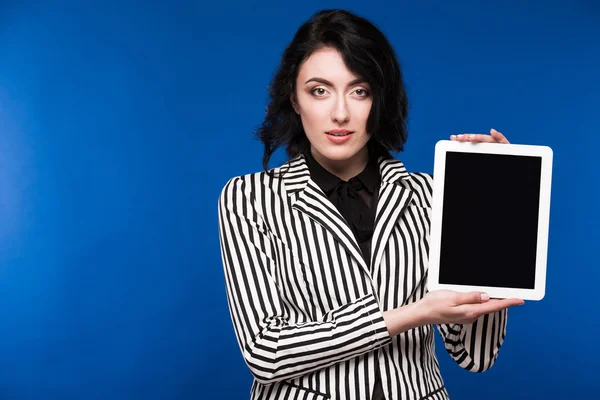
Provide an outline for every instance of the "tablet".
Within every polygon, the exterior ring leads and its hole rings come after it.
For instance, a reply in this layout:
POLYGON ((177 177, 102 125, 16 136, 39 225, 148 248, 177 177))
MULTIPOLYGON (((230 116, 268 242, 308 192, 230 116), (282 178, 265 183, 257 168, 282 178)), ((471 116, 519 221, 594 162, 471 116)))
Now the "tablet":
POLYGON ((458 142, 444 140, 437 143, 435 149, 432 214, 431 218, 428 290, 446 289, 463 292, 472 291, 484 291, 494 298, 520 298, 524 300, 541 300, 545 294, 551 182, 553 152, 548 146, 458 142))

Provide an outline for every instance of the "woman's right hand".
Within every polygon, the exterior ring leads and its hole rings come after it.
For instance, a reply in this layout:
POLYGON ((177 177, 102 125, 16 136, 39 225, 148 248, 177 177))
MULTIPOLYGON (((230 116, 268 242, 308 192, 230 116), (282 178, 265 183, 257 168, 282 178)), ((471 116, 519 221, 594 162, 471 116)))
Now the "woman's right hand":
POLYGON ((524 300, 515 298, 507 299, 490 299, 486 293, 482 292, 471 292, 463 293, 447 290, 436 290, 428 293, 419 301, 414 305, 418 307, 418 312, 424 325, 427 324, 470 324, 483 315, 502 310, 510 307, 524 304, 524 300))
POLYGON ((447 290, 435 290, 427 293, 421 300, 383 313, 384 320, 387 326, 389 334, 393 336, 419 326, 442 324, 470 324, 483 315, 502 310, 509 307, 524 304, 523 299, 489 299, 488 295, 482 292, 472 292, 464 293, 447 290))

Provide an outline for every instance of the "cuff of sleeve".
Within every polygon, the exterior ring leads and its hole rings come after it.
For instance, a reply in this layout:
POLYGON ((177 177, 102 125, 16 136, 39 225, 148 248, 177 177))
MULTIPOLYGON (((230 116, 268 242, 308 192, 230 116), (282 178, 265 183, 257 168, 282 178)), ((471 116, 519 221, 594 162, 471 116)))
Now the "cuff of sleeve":
POLYGON ((383 316, 383 312, 380 307, 374 295, 371 294, 366 297, 364 302, 362 305, 364 310, 368 316, 373 330, 373 347, 380 347, 391 342, 392 339, 390 335, 383 316))

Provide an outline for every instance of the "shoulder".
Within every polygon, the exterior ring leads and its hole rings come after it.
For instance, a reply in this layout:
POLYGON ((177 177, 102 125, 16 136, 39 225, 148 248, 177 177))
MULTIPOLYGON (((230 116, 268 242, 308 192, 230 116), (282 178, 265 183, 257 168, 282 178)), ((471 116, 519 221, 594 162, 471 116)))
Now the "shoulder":
POLYGON ((289 171, 294 168, 294 160, 290 160, 284 164, 266 171, 262 171, 245 174, 232 177, 226 182, 221 191, 219 198, 221 202, 231 198, 233 195, 254 201, 265 197, 268 194, 280 196, 286 191, 286 182, 290 177, 289 171))
POLYGON ((432 207, 433 186, 433 176, 430 174, 422 172, 409 172, 407 178, 403 180, 403 182, 406 188, 412 191, 414 204, 421 207, 430 208, 432 207))
POLYGON ((408 172, 403 162, 393 157, 379 159, 382 181, 393 182, 400 185, 411 193, 411 204, 418 206, 418 207, 431 208, 432 204, 433 184, 433 175, 422 172, 408 172))
POLYGON ((240 175, 229 178, 221 190, 219 198, 219 203, 228 202, 234 202, 238 199, 249 198, 254 198, 256 195, 256 187, 268 187, 269 185, 267 181, 271 179, 266 172, 257 172, 241 175, 240 175))

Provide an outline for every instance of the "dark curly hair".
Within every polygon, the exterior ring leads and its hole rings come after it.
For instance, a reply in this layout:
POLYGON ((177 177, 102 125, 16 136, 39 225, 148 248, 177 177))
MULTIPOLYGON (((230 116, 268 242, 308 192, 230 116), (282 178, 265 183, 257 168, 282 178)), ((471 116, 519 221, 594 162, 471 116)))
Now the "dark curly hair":
POLYGON ((369 21, 346 10, 323 10, 315 14, 298 29, 292 41, 284 51, 279 67, 270 85, 268 106, 265 118, 255 134, 264 145, 263 167, 267 172, 269 159, 278 147, 285 146, 287 155, 293 157, 310 149, 310 144, 304 132, 300 118, 295 112, 289 95, 295 93, 297 76, 301 65, 313 52, 325 47, 335 48, 342 56, 347 68, 370 85, 373 97, 373 101, 367 123, 367 131, 371 136, 368 145, 372 155, 390 158, 390 151, 399 152, 403 150, 407 135, 406 121, 408 110, 408 102, 404 87, 401 70, 393 48, 382 32, 369 21))

